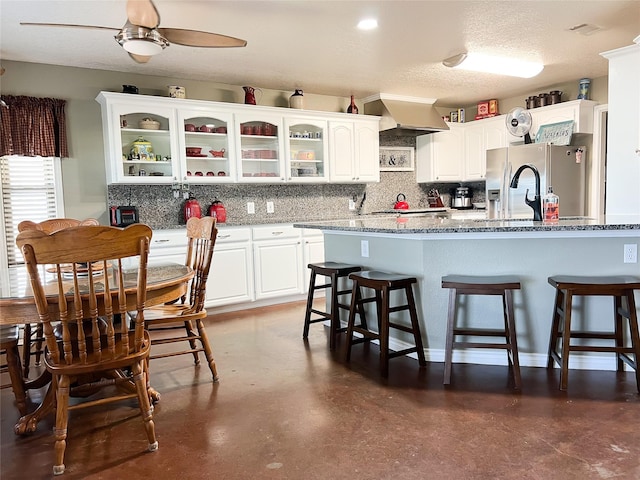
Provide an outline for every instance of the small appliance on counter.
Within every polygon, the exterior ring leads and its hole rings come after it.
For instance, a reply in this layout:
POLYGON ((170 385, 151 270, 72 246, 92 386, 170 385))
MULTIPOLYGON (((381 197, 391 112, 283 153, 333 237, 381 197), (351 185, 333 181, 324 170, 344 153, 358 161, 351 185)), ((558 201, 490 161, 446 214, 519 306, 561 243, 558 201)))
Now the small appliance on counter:
POLYGON ((125 227, 132 224, 139 223, 139 216, 137 207, 133 206, 111 206, 110 209, 111 225, 118 227, 125 227))
POLYGON ((469 209, 473 208, 472 201, 472 195, 470 187, 459 186, 452 192, 451 199, 451 207, 457 209, 469 209))

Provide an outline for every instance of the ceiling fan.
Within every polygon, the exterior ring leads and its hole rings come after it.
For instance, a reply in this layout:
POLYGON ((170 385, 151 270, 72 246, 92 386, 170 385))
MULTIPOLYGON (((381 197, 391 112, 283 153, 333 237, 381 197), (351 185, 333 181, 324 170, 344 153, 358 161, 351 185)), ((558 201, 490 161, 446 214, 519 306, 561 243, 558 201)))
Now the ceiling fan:
POLYGON ((243 47, 247 44, 245 40, 215 33, 184 29, 172 28, 159 28, 160 16, 152 0, 127 0, 127 21, 122 28, 108 27, 89 25, 21 22, 22 25, 66 27, 110 30, 119 32, 113 37, 129 54, 132 59, 139 63, 146 63, 155 55, 159 53, 172 43, 187 46, 212 48, 231 47, 243 47))

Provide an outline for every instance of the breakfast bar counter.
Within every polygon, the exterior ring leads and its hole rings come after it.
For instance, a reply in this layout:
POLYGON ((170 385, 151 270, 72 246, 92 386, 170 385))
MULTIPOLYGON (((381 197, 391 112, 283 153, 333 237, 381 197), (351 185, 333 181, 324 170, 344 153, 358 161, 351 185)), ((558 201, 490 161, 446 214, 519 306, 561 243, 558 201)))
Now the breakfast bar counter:
MULTIPOLYGON (((624 263, 625 245, 640 245, 640 223, 609 224, 605 221, 582 217, 561 218, 557 224, 545 224, 526 219, 457 219, 414 216, 388 216, 369 215, 341 220, 300 222, 293 225, 299 228, 323 230, 324 237, 325 260, 359 265, 366 268, 417 276, 418 280, 416 295, 427 360, 441 362, 444 358, 444 345, 447 311, 448 291, 441 288, 441 276, 453 274, 478 275, 518 275, 523 288, 514 295, 516 320, 521 366, 546 366, 548 345, 555 291, 547 282, 548 277, 554 275, 640 275, 640 263, 624 263)), ((590 328, 611 330, 613 310, 612 300, 607 297, 588 297, 575 302, 574 322, 587 322, 590 328)), ((501 297, 485 298, 470 296, 465 299, 460 319, 464 322, 465 315, 473 316, 475 323, 486 322, 488 327, 502 321, 501 297)), ((576 354, 571 356, 571 368, 616 370, 614 355, 596 354, 582 355, 576 354)), ((507 360, 505 352, 468 350, 454 353, 454 361, 506 365, 507 360)), ((390 343, 394 351, 407 347, 408 339, 398 334, 390 343)), ((640 292, 636 292, 636 302, 640 304, 640 292)))

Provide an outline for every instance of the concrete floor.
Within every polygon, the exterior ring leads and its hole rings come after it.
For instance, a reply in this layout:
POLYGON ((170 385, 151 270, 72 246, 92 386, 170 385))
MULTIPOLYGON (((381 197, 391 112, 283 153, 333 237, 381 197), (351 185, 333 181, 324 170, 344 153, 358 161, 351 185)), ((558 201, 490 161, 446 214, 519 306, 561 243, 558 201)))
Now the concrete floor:
MULTIPOLYGON (((453 384, 445 389, 442 384, 443 363, 432 363, 420 370, 416 360, 404 357, 391 360, 389 380, 382 380, 378 373, 378 347, 355 346, 350 366, 344 363, 340 349, 335 355, 328 351, 327 328, 319 324, 312 325, 308 343, 301 338, 304 303, 298 303, 209 317, 207 326, 221 379, 213 385, 207 366, 194 367, 189 355, 158 360, 152 362, 152 384, 163 394, 154 415, 160 450, 147 454, 143 426, 133 403, 70 412, 65 479, 400 479, 640 479, 640 400, 632 374, 595 371, 570 371, 568 393, 558 391, 559 373, 539 368, 523 368, 523 392, 517 393, 510 388, 506 366, 454 365, 453 384)), ((1 392, 1 480, 51 478, 53 458, 52 418, 41 422, 36 433, 24 438, 14 436, 12 429, 18 415, 9 389, 1 392)), ((32 400, 38 402, 41 392, 31 392, 32 400)))

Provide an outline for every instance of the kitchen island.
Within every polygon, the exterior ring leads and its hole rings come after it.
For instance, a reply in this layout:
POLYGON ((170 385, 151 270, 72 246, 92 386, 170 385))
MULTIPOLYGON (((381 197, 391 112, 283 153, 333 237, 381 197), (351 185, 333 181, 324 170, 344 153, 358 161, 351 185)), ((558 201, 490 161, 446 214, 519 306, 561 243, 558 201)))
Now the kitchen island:
MULTIPOLYGON (((427 360, 441 362, 444 358, 444 343, 447 312, 448 290, 441 288, 441 277, 448 274, 489 275, 513 274, 520 276, 522 289, 514 294, 516 320, 521 366, 546 366, 549 337, 555 290, 546 282, 550 275, 640 275, 640 264, 623 262, 624 245, 640 243, 640 222, 629 224, 609 224, 605 221, 581 217, 563 218, 556 224, 550 225, 523 219, 501 220, 439 218, 414 216, 380 216, 370 215, 352 219, 297 223, 296 227, 324 231, 325 260, 355 264, 367 268, 413 275, 419 280, 416 294, 427 360)), ((613 321, 612 300, 607 297, 590 297, 574 301, 574 322, 587 322, 590 329, 612 330, 613 321)), ((472 297, 466 297, 459 313, 462 324, 469 314, 474 317, 474 324, 499 325, 503 322, 500 297, 472 297)), ((572 354, 570 368, 615 370, 615 360, 613 354, 572 354)), ((454 351, 454 362, 465 362, 506 365, 507 359, 503 351, 473 350, 454 351)), ((391 349, 406 348, 409 339, 399 334, 391 340, 391 349)), ((640 292, 636 292, 636 301, 640 300, 640 292)))

